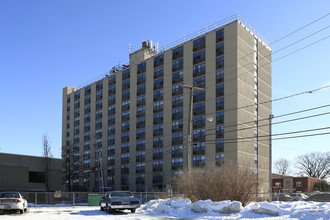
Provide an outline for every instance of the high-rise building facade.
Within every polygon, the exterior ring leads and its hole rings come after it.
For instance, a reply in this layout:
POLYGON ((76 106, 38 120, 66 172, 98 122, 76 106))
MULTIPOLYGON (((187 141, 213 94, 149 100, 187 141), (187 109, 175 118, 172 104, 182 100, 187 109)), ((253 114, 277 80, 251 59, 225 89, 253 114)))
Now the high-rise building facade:
POLYGON ((269 175, 269 134, 268 119, 271 113, 271 49, 256 33, 251 31, 236 18, 230 22, 217 26, 213 26, 206 31, 195 35, 160 51, 148 41, 144 42, 141 49, 130 54, 130 63, 113 69, 100 80, 78 89, 67 87, 63 89, 62 150, 66 185, 68 190, 94 190, 101 186, 107 189, 139 191, 161 191, 170 188, 172 176, 181 170, 185 170, 189 155, 192 159, 192 167, 212 165, 220 165, 225 161, 233 161, 239 166, 249 167, 265 184, 260 187, 259 191, 267 192, 269 175), (187 153, 188 131, 192 122, 191 154, 187 153), (181 84, 201 88, 192 92, 193 98, 191 105, 191 89, 182 88, 181 84), (194 113, 190 124, 190 109, 194 113))

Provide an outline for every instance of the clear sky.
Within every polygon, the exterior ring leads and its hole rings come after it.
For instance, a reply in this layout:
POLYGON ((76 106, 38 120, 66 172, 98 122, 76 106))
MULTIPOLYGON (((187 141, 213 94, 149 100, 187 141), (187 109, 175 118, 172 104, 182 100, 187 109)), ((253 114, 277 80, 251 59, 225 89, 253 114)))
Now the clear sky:
MULTIPOLYGON (((209 0, 199 1, 193 0, 171 1, 131 1, 123 0, 119 1, 103 0, 94 1, 78 0, 58 0, 54 1, 34 0, 25 1, 13 0, 0 0, 0 95, 1 99, 0 118, 0 152, 42 156, 41 136, 47 132, 52 144, 52 151, 55 157, 61 157, 62 89, 67 86, 74 87, 85 83, 104 73, 117 63, 128 63, 128 43, 132 45, 133 51, 139 49, 142 41, 147 38, 162 45, 167 44, 232 15, 237 13, 269 41, 273 42, 330 12, 330 0, 312 1, 293 0, 255 1, 225 1, 209 0)), ((330 84, 330 41, 329 34, 330 14, 319 21, 285 39, 273 44, 274 60, 326 37, 324 40, 273 63, 273 99, 321 87, 330 84), (312 36, 286 49, 281 49, 310 35, 312 36)), ((297 155, 312 151, 330 151, 330 134, 321 136, 273 141, 273 160, 283 157, 292 161, 297 155)), ((275 116, 323 105, 330 104, 330 89, 325 89, 317 92, 298 96, 273 103, 273 112, 275 116)), ((330 115, 275 125, 273 125, 273 134, 330 126, 330 115)), ((330 111, 330 107, 282 118, 275 118, 274 122, 330 111)), ((330 132, 329 128, 314 133, 330 132)))

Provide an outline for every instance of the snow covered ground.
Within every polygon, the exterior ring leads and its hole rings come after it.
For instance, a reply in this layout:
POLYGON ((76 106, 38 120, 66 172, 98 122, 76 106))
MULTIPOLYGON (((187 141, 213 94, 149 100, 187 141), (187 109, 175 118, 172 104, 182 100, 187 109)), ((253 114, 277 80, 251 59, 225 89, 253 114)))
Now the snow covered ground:
POLYGON ((73 207, 69 206, 63 207, 64 206, 33 207, 29 208, 29 211, 24 214, 1 214, 0 219, 22 219, 45 220, 58 220, 67 219, 80 220, 88 219, 92 220, 97 219, 132 219, 136 220, 143 219, 215 219, 292 219, 314 220, 317 219, 323 220, 330 219, 330 203, 308 202, 299 201, 293 202, 252 203, 243 208, 239 202, 221 201, 223 202, 213 202, 209 200, 192 203, 187 199, 167 199, 165 200, 153 200, 141 206, 134 214, 129 211, 120 211, 110 214, 104 211, 100 211, 99 207, 77 206, 73 207))

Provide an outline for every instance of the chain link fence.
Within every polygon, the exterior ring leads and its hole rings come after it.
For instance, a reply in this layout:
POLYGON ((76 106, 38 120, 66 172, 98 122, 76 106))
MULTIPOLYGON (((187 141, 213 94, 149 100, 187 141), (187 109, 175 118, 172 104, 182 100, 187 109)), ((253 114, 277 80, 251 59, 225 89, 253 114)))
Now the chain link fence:
MULTIPOLYGON (((101 197, 105 195, 105 193, 85 192, 62 192, 59 191, 55 192, 20 192, 28 202, 30 207, 47 206, 47 205, 52 206, 56 205, 59 206, 81 206, 96 205, 89 202, 89 198, 97 196, 101 197)), ((154 199, 178 198, 183 198, 183 195, 164 192, 133 192, 134 196, 140 200, 142 204, 154 199)))
MULTIPOLYGON (((98 202, 92 204, 88 201, 91 196, 100 196, 96 198, 100 198, 105 195, 105 193, 85 192, 59 192, 24 192, 20 193, 26 198, 28 202, 30 207, 47 206, 79 206, 98 205, 98 202)), ((330 192, 321 192, 299 193, 287 193, 280 192, 276 193, 272 193, 272 201, 305 201, 326 202, 330 202, 330 192)), ((181 198, 185 197, 181 194, 176 194, 164 192, 133 192, 134 196, 140 200, 142 204, 154 199, 181 198)), ((257 194, 255 200, 258 201, 268 201, 269 196, 268 192, 263 194, 257 194)))

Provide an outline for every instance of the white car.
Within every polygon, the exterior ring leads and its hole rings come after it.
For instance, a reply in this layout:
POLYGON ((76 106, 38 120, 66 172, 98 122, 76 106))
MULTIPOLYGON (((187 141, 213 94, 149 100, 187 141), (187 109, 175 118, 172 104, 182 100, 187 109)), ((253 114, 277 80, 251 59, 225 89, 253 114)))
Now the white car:
POLYGON ((28 206, 27 202, 22 195, 18 192, 3 192, 1 193, 0 194, 0 210, 4 211, 15 210, 19 210, 22 214, 26 211, 27 211, 28 206))

